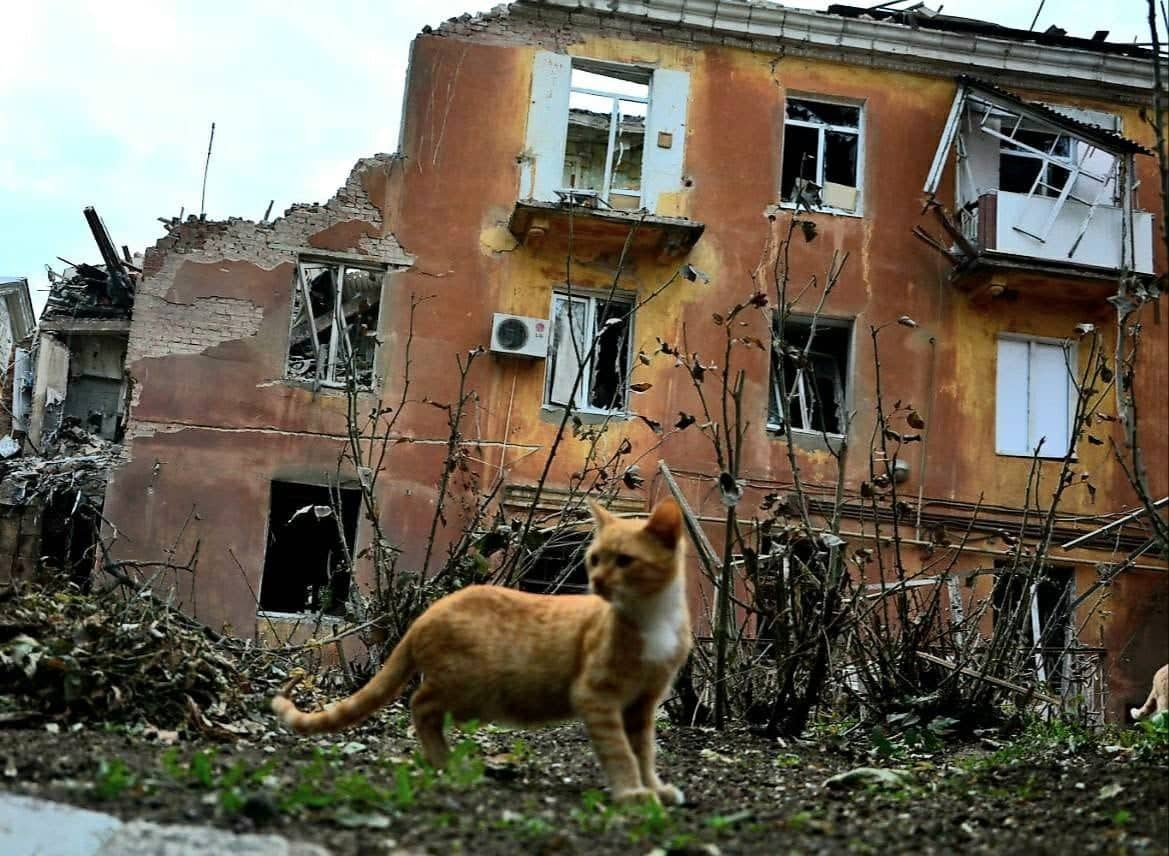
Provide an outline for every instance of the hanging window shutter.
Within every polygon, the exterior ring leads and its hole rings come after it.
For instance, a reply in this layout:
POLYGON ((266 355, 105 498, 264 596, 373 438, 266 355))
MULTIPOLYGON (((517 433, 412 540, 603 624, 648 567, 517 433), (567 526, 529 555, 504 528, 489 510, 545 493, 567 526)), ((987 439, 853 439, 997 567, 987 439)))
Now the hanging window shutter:
POLYGON ((658 212, 658 194, 679 191, 682 185, 683 155, 685 140, 687 103, 689 95, 689 75, 685 72, 667 69, 654 71, 651 86, 643 169, 642 205, 652 213, 658 212), (659 147, 660 133, 670 134, 670 148, 659 147))
POLYGON ((550 374, 548 400, 553 405, 577 407, 581 401, 585 378, 579 386, 575 398, 570 395, 580 367, 576 357, 578 350, 583 358, 590 339, 586 337, 585 324, 587 312, 587 302, 580 300, 570 300, 566 297, 556 296, 553 302, 552 333, 549 351, 550 360, 547 369, 550 374), (572 340, 573 330, 576 337, 576 346, 572 340))
POLYGON ((556 201, 555 191, 562 181, 565 152, 571 65, 570 57, 549 52, 538 52, 534 58, 530 109, 528 119, 525 146, 530 159, 524 162, 521 172, 520 198, 542 201, 556 201))
POLYGON ((1028 448, 1029 425, 1028 364, 1029 342, 1007 339, 999 339, 997 357, 996 402, 996 453, 1010 455, 1029 455, 1033 449, 1028 448))
POLYGON ((1029 444, 1033 450, 1041 438, 1047 437, 1041 452, 1042 457, 1061 457, 1066 454, 1070 440, 1069 395, 1069 371, 1067 363, 1067 354, 1061 345, 1036 342, 1031 342, 1029 396, 1030 428, 1029 444))

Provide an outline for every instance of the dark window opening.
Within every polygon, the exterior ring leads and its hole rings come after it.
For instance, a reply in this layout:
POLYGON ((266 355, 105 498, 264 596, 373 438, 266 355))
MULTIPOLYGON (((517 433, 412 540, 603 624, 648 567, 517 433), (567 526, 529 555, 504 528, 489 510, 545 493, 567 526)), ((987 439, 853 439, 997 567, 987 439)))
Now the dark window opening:
MULTIPOLYGON (((1070 177, 1070 170, 1054 163, 1033 152, 1004 140, 1001 145, 999 188, 1005 192, 1030 193, 1034 186, 1036 195, 1052 197, 1059 196, 1070 177)), ((1041 131, 1021 130, 1014 136, 1018 141, 1057 160, 1070 161, 1071 141, 1065 136, 1041 131)))
POLYGON ((286 376, 291 379, 309 381, 327 386, 346 386, 352 381, 359 389, 371 389, 375 381, 381 295, 384 270, 355 267, 340 263, 303 261, 299 264, 295 283, 286 376), (333 323, 335 318, 342 318, 342 324, 333 323))
MULTIPOLYGON (((1035 582, 1033 610, 1031 596, 1031 587, 1023 573, 1001 570, 995 576, 992 599, 994 621, 1016 621, 1020 626, 1019 642, 1029 647, 1035 646, 1041 654, 1046 680, 1054 690, 1062 689, 1064 682, 1065 655, 1072 629, 1071 601, 1074 595, 1074 570, 1066 567, 1048 567, 1035 582)), ((1037 664, 1033 659, 1029 668, 1036 668, 1037 664)), ((997 564, 995 568, 1004 569, 1003 564, 997 564)))
POLYGON ((564 594, 583 593, 588 591, 588 577, 584 562, 584 552, 591 539, 590 533, 561 530, 553 533, 537 551, 531 564, 519 582, 519 588, 524 591, 542 594, 564 594))
POLYGON ((835 210, 854 211, 858 208, 859 189, 860 107, 797 99, 789 99, 786 105, 780 191, 782 200, 791 203, 802 202, 812 208, 823 206, 835 210))
POLYGON ((778 331, 772 352, 771 382, 769 404, 769 425, 774 428, 783 426, 784 417, 782 402, 785 398, 793 429, 843 435, 846 425, 847 375, 852 326, 818 320, 810 348, 809 339, 813 334, 811 321, 789 318, 783 332, 782 355, 777 352, 780 346, 778 331))
POLYGON ((99 543, 100 513, 100 497, 96 507, 90 498, 78 491, 70 490, 54 494, 44 508, 41 532, 41 563, 44 570, 64 574, 84 592, 89 591, 99 543))
POLYGON ((343 614, 350 587, 350 570, 346 558, 352 554, 361 499, 360 490, 272 481, 267 545, 260 595, 260 610, 274 612, 343 614), (340 526, 336 517, 339 505, 340 526))

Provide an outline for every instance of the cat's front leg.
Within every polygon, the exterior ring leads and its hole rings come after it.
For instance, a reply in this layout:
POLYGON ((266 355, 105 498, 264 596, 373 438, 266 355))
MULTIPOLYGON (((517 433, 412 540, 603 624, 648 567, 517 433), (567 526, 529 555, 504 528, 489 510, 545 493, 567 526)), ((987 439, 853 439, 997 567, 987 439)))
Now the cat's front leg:
POLYGON ((669 805, 681 805, 684 801, 684 796, 681 790, 674 786, 661 782, 656 772, 655 716, 657 704, 656 697, 640 699, 624 711, 623 717, 626 734, 632 750, 637 759, 641 780, 645 788, 655 793, 662 803, 669 805))
POLYGON ((643 786, 637 760, 627 738, 620 710, 614 706, 586 702, 578 707, 599 761, 608 780, 615 801, 635 800, 653 796, 655 792, 643 786))

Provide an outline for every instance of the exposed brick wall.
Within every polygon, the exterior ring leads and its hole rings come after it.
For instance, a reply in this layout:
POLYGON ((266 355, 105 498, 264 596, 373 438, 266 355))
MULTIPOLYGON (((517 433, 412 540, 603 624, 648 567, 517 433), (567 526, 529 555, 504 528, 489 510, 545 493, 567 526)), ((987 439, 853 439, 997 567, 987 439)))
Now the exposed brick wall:
POLYGON ((366 187, 371 173, 390 171, 397 160, 389 154, 360 159, 339 191, 325 204, 293 205, 282 217, 268 224, 233 218, 226 221, 202 221, 194 217, 185 222, 173 224, 169 233, 146 252, 143 277, 136 293, 133 326, 128 347, 128 364, 143 358, 196 354, 223 343, 255 335, 263 319, 262 307, 245 299, 209 296, 177 301, 172 291, 178 269, 186 261, 203 263, 243 260, 269 270, 296 259, 298 248, 309 248, 313 237, 341 223, 359 223, 366 231, 345 251, 364 255, 392 265, 407 265, 412 261, 393 235, 385 231, 381 209, 370 199, 366 187))

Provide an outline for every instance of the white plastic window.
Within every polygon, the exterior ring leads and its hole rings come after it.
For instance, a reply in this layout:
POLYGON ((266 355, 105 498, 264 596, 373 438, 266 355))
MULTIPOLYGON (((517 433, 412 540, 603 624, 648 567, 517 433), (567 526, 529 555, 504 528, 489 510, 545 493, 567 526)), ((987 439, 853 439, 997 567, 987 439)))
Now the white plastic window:
POLYGON ((568 406, 576 410, 604 412, 624 412, 627 404, 631 331, 630 302, 556 293, 553 297, 549 350, 546 365, 546 403, 555 406, 568 406))
POLYGON ((998 340, 996 398, 996 453, 1003 455, 1031 456, 1042 442, 1038 455, 1045 458, 1060 458, 1067 453, 1071 438, 1074 397, 1074 352, 1062 342, 1003 337, 998 340))
POLYGON ((785 203, 794 204, 801 201, 809 207, 855 213, 860 211, 862 163, 862 114, 859 106, 790 97, 786 102, 781 179, 781 198, 785 203))

